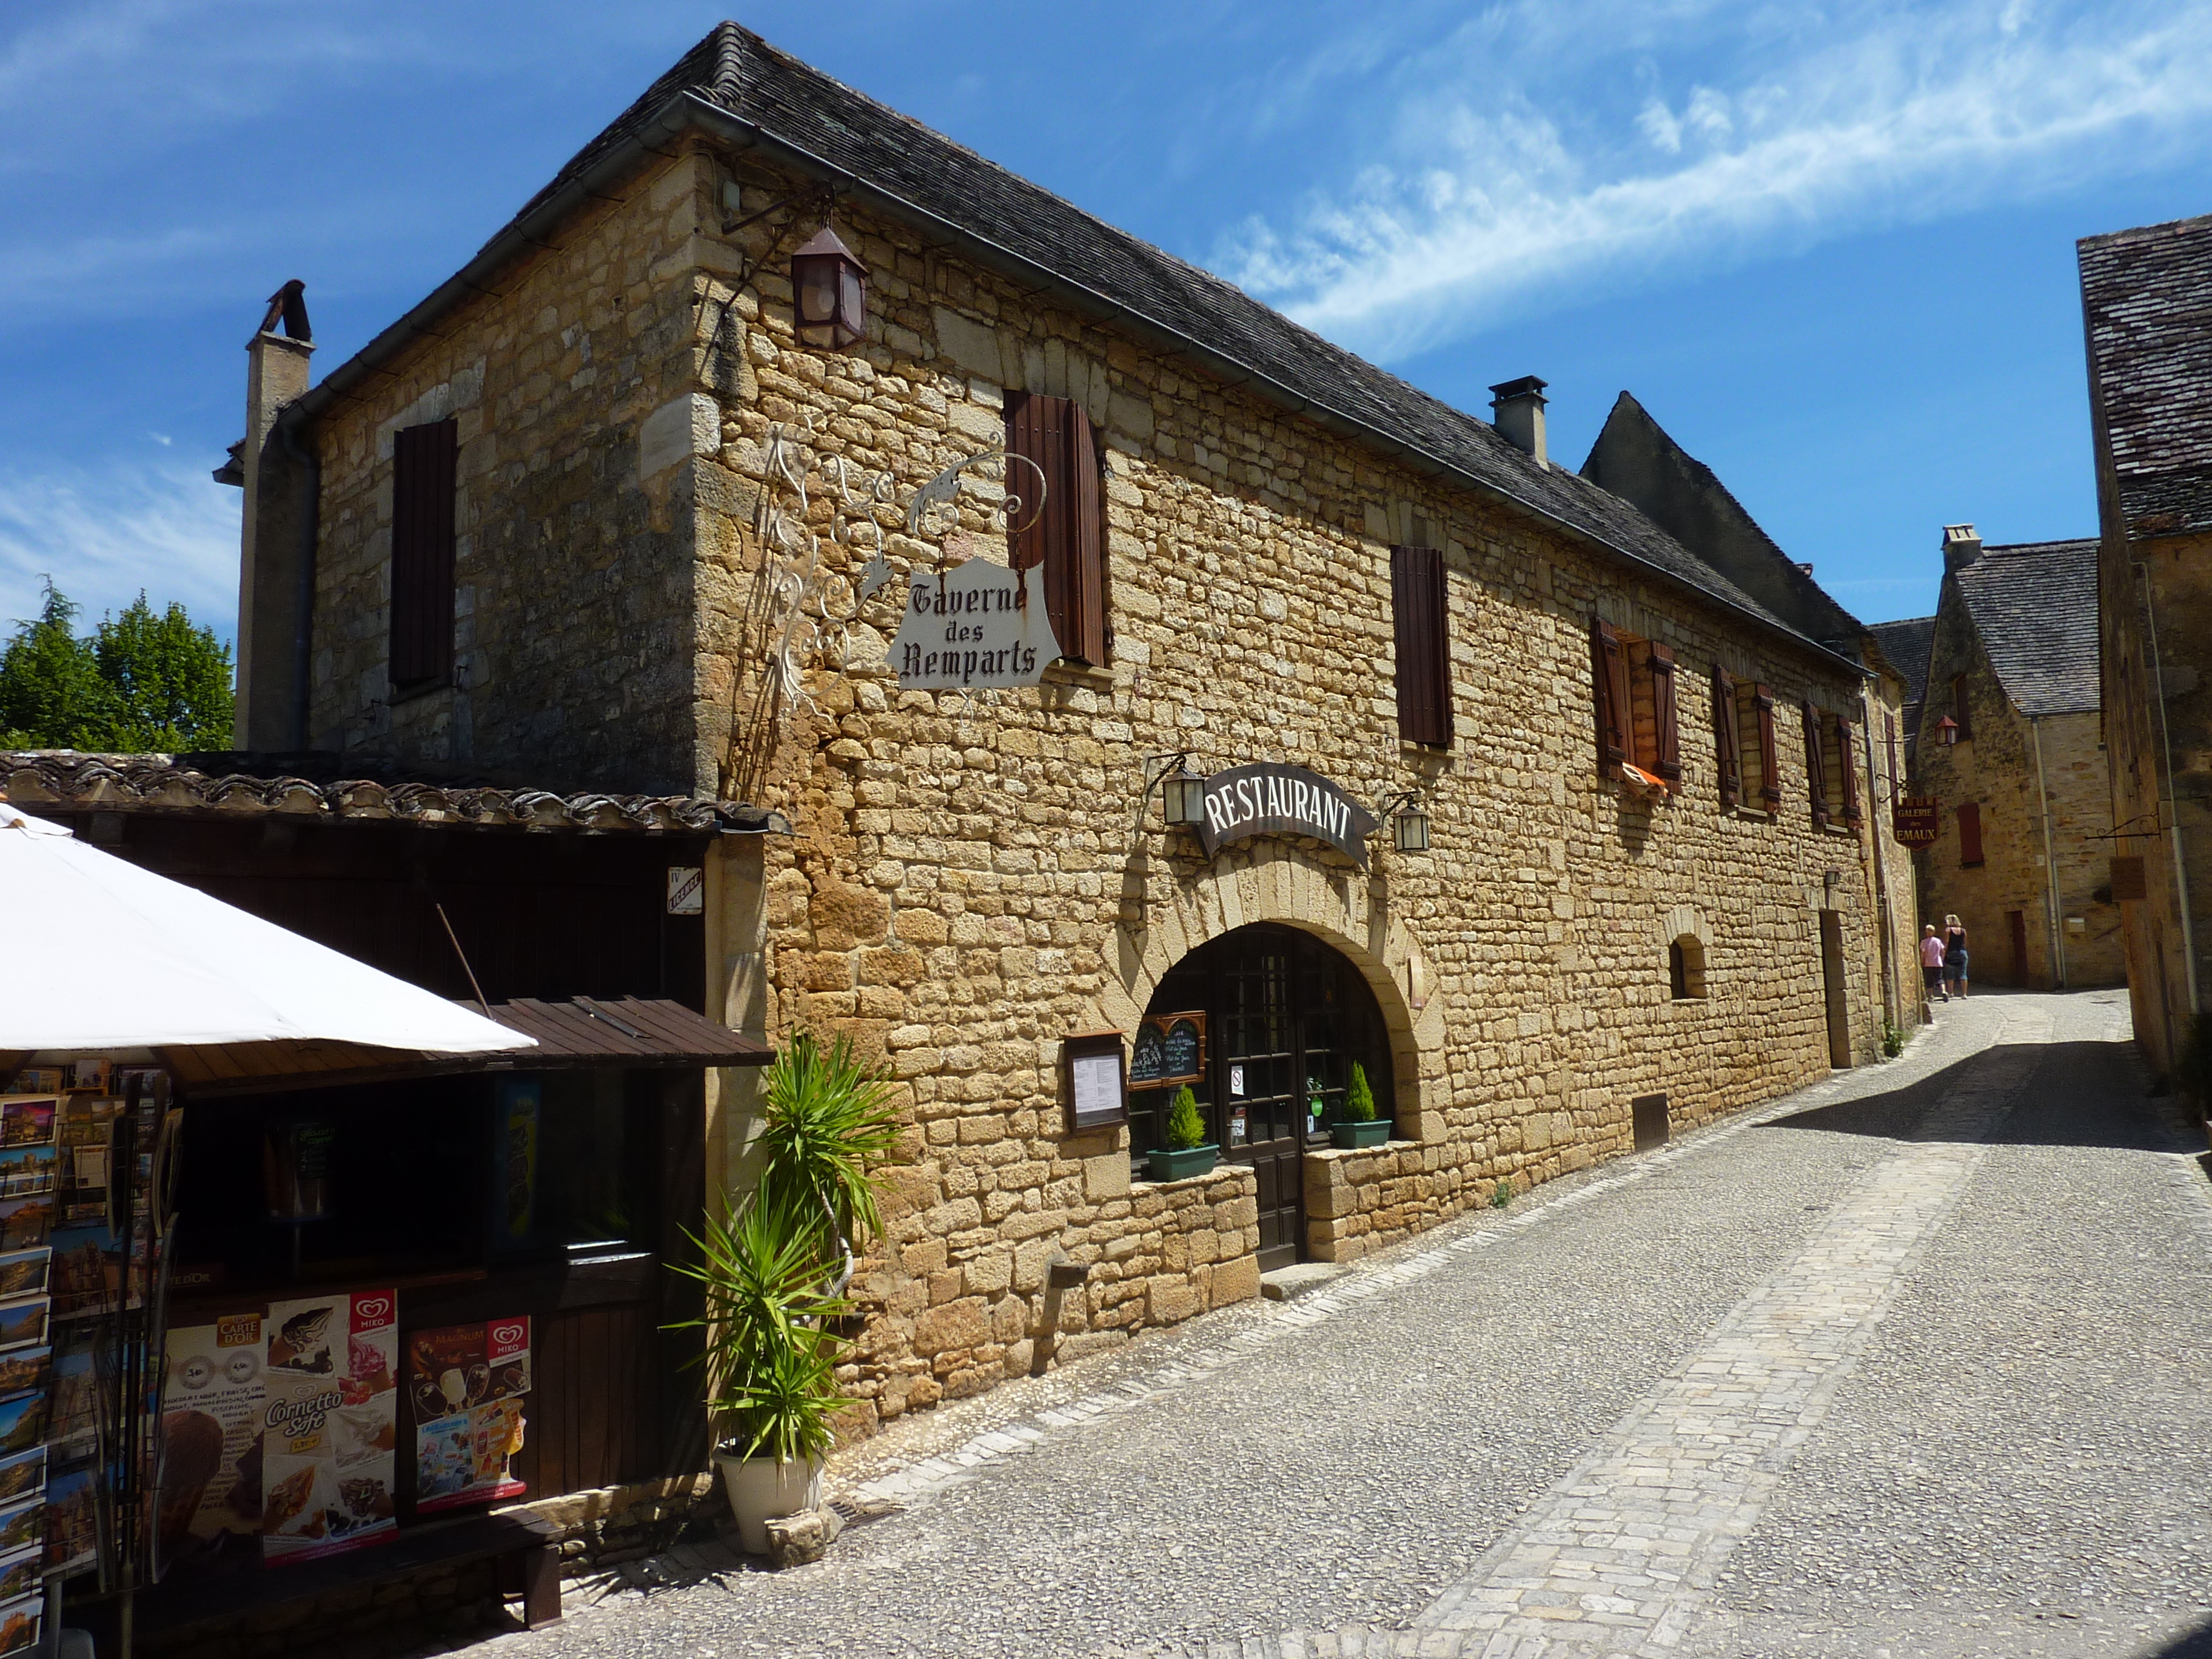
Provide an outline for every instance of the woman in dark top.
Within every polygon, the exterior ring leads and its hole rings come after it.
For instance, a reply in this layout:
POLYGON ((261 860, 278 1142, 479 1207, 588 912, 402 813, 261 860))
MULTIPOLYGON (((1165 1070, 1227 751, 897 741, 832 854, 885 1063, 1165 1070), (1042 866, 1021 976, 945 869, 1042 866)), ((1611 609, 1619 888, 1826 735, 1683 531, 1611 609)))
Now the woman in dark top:
POLYGON ((1947 915, 1945 920, 1943 975, 1947 995, 1954 995, 1963 999, 1967 995, 1970 959, 1967 945, 1967 932, 1956 915, 1947 915))

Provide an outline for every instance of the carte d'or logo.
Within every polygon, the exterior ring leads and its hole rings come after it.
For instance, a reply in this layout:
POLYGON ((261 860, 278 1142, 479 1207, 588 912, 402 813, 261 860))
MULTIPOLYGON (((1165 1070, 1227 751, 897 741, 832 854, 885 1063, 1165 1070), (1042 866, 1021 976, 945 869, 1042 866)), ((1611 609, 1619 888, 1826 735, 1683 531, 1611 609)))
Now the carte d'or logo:
POLYGON ((216 1344, 218 1347, 234 1348, 250 1345, 258 1346, 262 1340, 262 1317, 258 1313, 235 1315, 219 1318, 216 1326, 216 1344))

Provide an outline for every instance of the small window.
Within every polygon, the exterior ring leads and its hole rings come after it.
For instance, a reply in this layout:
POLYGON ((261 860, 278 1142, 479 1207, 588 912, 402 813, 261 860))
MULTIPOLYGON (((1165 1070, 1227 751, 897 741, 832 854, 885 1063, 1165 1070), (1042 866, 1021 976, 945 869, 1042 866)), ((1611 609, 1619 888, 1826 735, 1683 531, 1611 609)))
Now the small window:
POLYGON ((1681 934, 1670 942, 1668 951, 1670 994, 1676 1001, 1702 1000, 1706 996, 1705 955, 1702 942, 1693 934, 1681 934))
POLYGON ((1978 803, 1962 804, 1956 811, 1960 837, 1961 867, 1978 866, 1984 862, 1978 803))
POLYGON ((1967 675, 1954 677, 1951 684, 1952 717, 1956 725, 1955 741, 1968 741, 1972 736, 1967 675))
POLYGON ((1624 762, 1662 781, 1670 791, 1678 790, 1681 774, 1675 688, 1676 663, 1670 648, 1620 631, 1601 620, 1593 620, 1593 682, 1601 776, 1617 776, 1624 762))
POLYGON ((1774 697, 1770 686, 1747 683, 1731 685, 1735 708, 1735 728, 1737 737, 1742 804, 1752 811, 1773 814, 1779 811, 1781 795, 1774 727, 1774 697))

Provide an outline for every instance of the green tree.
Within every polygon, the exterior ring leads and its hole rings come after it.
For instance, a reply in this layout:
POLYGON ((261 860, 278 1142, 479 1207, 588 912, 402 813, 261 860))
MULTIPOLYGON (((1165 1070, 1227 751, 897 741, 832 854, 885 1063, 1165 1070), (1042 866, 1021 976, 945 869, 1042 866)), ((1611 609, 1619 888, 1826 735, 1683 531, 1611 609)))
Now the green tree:
POLYGON ((234 708, 229 648, 173 602, 157 616, 143 593, 119 617, 104 617, 90 637, 72 631, 79 609, 46 579, 40 617, 21 623, 0 655, 0 745, 135 753, 228 746, 234 708))

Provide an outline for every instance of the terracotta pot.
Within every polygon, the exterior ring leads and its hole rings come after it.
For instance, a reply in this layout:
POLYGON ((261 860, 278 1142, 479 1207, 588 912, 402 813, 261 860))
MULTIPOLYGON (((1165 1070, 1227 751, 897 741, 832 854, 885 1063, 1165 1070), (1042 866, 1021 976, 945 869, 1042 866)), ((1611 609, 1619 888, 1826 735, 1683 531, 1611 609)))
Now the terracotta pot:
POLYGON ((742 1546, 749 1553, 765 1555, 769 1548, 765 1523, 769 1520, 794 1515, 820 1506, 823 1459, 819 1456, 803 1461, 781 1462, 767 1456, 741 1457, 717 1451, 714 1460, 722 1473, 729 1504, 738 1527, 742 1546))

